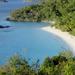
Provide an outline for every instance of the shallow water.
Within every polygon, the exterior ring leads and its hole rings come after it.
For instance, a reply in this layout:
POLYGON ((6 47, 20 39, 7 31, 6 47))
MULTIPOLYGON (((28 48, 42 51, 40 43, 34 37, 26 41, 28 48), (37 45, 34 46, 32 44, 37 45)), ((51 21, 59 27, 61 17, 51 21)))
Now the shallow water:
POLYGON ((7 25, 12 26, 10 28, 6 29, 0 29, 0 64, 5 64, 10 57, 16 54, 22 55, 23 56, 28 59, 32 59, 30 60, 35 61, 39 59, 41 63, 42 62, 44 62, 42 61, 46 58, 45 57, 49 56, 53 56, 58 54, 60 52, 64 50, 68 50, 69 48, 69 47, 63 40, 56 36, 48 32, 44 31, 41 29, 40 28, 45 26, 49 26, 48 25, 47 23, 40 22, 36 23, 38 22, 13 22, 5 21, 5 18, 10 15, 8 14, 15 9, 23 6, 30 5, 32 4, 32 2, 30 3, 26 2, 25 4, 23 1, 19 0, 7 0, 10 2, 6 3, 0 3, 0 25, 5 25, 5 26, 7 25))

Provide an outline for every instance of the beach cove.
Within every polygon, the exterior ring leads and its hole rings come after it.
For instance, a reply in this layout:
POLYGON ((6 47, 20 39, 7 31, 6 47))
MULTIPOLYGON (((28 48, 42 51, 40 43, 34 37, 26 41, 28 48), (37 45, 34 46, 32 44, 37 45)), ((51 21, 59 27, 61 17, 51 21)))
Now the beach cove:
MULTIPOLYGON (((10 17, 10 12, 11 12, 16 9, 21 7, 25 6, 24 2, 20 2, 20 0, 18 3, 18 0, 16 1, 16 2, 14 1, 10 0, 12 1, 8 1, 5 5, 5 2, 4 4, 2 3, 0 7, 1 8, 0 11, 1 11, 0 14, 1 18, 0 16, 0 25, 9 26, 11 27, 4 29, 0 29, 0 64, 4 64, 4 62, 5 62, 12 56, 16 54, 18 54, 22 56, 28 58, 26 59, 31 59, 35 61, 38 59, 41 60, 42 63, 44 59, 49 56, 54 56, 61 52, 65 50, 69 50, 73 49, 73 53, 75 48, 74 45, 73 40, 70 38, 68 37, 67 39, 66 35, 67 34, 63 35, 63 31, 62 33, 60 30, 53 28, 50 27, 50 24, 43 22, 22 22, 6 21, 6 19, 9 15, 10 17), (16 3, 17 1, 17 5, 16 4, 16 3), (74 46, 69 46, 72 45, 74 46), (71 39, 71 41, 69 40, 71 39)), ((27 2, 26 5, 27 6, 28 6, 27 2)), ((31 5, 31 3, 28 4, 31 5)))

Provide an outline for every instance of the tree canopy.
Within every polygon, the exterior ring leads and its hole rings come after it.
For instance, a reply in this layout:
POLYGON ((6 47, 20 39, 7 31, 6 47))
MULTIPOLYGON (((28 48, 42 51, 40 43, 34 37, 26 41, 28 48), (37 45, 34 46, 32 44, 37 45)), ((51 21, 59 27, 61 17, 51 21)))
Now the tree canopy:
POLYGON ((26 62, 26 59, 20 56, 16 55, 10 58, 10 59, 7 64, 0 66, 0 75, 75 75, 75 57, 73 55, 69 58, 66 58, 69 56, 66 56, 70 54, 71 53, 67 51, 66 54, 64 51, 65 56, 62 56, 63 52, 60 54, 56 56, 51 57, 47 57, 42 64, 37 63, 39 62, 35 63, 29 64, 27 60, 26 62))

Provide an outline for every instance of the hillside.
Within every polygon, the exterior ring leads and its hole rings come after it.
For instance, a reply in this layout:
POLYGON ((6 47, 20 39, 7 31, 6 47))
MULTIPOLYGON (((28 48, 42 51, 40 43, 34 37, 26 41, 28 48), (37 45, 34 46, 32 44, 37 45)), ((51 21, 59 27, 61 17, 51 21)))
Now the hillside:
POLYGON ((20 9, 18 9, 11 13, 11 18, 10 19, 8 18, 7 20, 22 21, 40 21, 47 20, 51 20, 55 21, 55 27, 56 27, 64 31, 67 31, 72 34, 75 35, 75 0, 46 0, 48 1, 44 1, 40 4, 30 6, 24 7, 20 9))

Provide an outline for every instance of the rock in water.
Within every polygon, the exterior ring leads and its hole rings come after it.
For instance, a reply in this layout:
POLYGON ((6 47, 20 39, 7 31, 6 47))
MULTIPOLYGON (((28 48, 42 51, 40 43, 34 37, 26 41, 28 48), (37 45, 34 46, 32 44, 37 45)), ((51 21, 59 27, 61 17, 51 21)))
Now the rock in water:
POLYGON ((11 26, 4 26, 0 25, 0 28, 9 28, 11 26))

